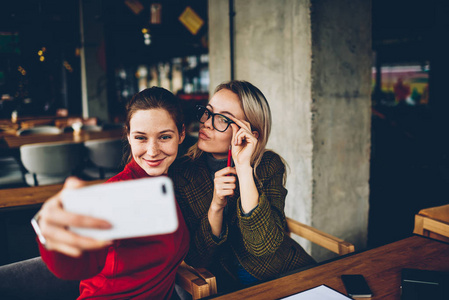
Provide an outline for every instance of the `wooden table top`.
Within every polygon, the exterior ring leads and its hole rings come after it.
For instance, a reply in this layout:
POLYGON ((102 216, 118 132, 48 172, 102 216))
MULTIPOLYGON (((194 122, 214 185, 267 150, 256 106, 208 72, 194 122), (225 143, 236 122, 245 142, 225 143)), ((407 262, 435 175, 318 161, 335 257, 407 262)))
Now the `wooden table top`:
MULTIPOLYGON (((26 206, 35 205, 41 204, 61 190, 64 184, 56 184, 54 185, 48 185, 32 187, 28 187, 5 189, 0 189, 0 208, 14 208, 26 206)), ((105 179, 89 181, 86 183, 89 185, 104 183, 105 179)))
POLYGON ((214 297, 214 299, 277 299, 284 297, 324 284, 344 294, 347 292, 340 278, 341 274, 362 274, 365 278, 373 293, 372 299, 400 299, 401 269, 408 268, 442 271, 449 271, 449 244, 416 235, 378 248, 354 254, 350 254, 341 258, 315 267, 231 293, 214 297))
POLYGON ((42 134, 18 136, 14 135, 8 135, 2 136, 8 148, 13 149, 17 149, 21 146, 26 144, 30 144, 52 142, 77 142, 81 143, 90 140, 95 140, 115 138, 121 138, 123 135, 123 129, 114 129, 112 130, 107 130, 95 132, 96 131, 82 131, 77 134, 73 132, 63 133, 54 135, 42 134))

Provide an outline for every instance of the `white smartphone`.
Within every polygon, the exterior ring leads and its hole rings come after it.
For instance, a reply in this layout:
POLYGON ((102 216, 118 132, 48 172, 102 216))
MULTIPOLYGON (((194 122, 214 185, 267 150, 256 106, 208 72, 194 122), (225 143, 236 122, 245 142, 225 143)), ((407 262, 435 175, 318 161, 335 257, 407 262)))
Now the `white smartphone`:
POLYGON ((178 227, 178 219, 172 181, 167 176, 156 177, 109 183, 90 186, 77 189, 67 189, 62 192, 62 202, 65 210, 78 214, 90 216, 106 220, 112 224, 112 229, 92 229, 73 227, 69 229, 80 235, 100 240, 111 240, 146 236, 173 233, 178 227))

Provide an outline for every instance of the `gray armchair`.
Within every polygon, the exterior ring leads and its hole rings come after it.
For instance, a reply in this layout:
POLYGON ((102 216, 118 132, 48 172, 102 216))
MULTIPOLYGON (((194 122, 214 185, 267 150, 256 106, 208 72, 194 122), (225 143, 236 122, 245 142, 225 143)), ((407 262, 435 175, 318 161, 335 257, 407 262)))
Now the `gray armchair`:
POLYGON ((74 174, 74 173, 81 164, 84 150, 83 144, 70 142, 59 142, 55 143, 41 143, 24 145, 20 147, 20 152, 22 164, 29 173, 25 174, 25 178, 27 183, 34 186, 61 183, 63 183, 67 177, 74 174))

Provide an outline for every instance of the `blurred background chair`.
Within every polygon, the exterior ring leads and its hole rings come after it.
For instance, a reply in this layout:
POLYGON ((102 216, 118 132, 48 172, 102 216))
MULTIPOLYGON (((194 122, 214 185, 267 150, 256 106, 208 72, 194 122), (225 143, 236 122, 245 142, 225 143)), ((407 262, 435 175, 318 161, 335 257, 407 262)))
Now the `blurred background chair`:
MULTIPOLYGON (((215 276, 204 268, 194 268, 183 262, 179 268, 177 274, 176 283, 178 286, 192 295, 192 299, 199 299, 211 296, 217 293, 217 284, 215 276)), ((287 234, 291 235, 293 233, 335 253, 339 255, 343 255, 351 253, 355 251, 354 245, 324 232, 302 223, 287 217, 287 225, 288 229, 287 234)))
POLYGON ((11 156, 7 155, 3 156, 3 154, 0 158, 0 188, 9 188, 20 187, 26 185, 25 182, 24 177, 20 163, 17 160, 15 156, 11 156))
POLYGON ((102 126, 98 125, 94 125, 84 124, 81 126, 81 130, 88 131, 94 131, 99 132, 97 131, 102 131, 102 126))
POLYGON ((36 126, 36 127, 21 129, 17 131, 17 135, 20 136, 24 135, 37 134, 58 134, 62 133, 62 130, 59 128, 55 126, 36 126))
POLYGON ((90 179, 98 178, 102 179, 109 178, 116 175, 122 170, 121 165, 123 154, 123 144, 121 139, 105 139, 103 140, 98 140, 86 141, 84 144, 87 154, 87 160, 82 172, 83 176, 87 176, 90 179))
POLYGON ((62 130, 64 132, 71 132, 78 131, 78 132, 82 130, 82 131, 91 132, 99 132, 103 130, 102 126, 98 125, 87 125, 79 123, 75 123, 70 126, 63 127, 62 130))
POLYGON ((449 242, 449 204, 435 207, 427 208, 420 210, 418 214, 415 215, 415 222, 414 233, 447 242, 449 242))
POLYGON ((84 150, 83 144, 70 142, 60 142, 56 143, 44 143, 24 145, 20 147, 20 153, 22 164, 29 173, 24 174, 27 184, 36 186, 39 185, 46 185, 50 184, 63 183, 68 176, 76 174, 81 166, 84 150))
POLYGON ((123 129, 125 125, 123 124, 125 123, 104 123, 102 126, 103 130, 108 130, 123 129))

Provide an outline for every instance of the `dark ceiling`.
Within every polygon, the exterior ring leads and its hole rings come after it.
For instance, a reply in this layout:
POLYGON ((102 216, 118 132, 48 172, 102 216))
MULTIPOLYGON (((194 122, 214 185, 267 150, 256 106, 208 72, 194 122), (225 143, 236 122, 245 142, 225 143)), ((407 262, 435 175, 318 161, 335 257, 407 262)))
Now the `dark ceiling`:
POLYGON ((425 1, 415 0, 372 0, 372 26, 373 48, 380 55, 383 62, 387 63, 415 61, 424 61, 429 60, 432 42, 437 24, 436 25, 437 0, 429 0, 425 1))
MULTIPOLYGON (((139 60, 150 61, 188 54, 195 53, 207 52, 207 0, 157 0, 139 1, 145 8, 137 15, 125 4, 125 0, 97 0, 100 8, 95 12, 97 20, 105 25, 105 37, 114 50, 113 56, 117 61, 125 63, 134 63, 139 60), (202 18, 206 22, 197 35, 193 35, 179 22, 178 17, 187 6, 191 6, 202 18), (159 1, 162 5, 162 25, 149 25, 150 15, 150 4, 159 1), (141 30, 144 26, 149 28, 153 43, 149 46, 144 45, 141 30)), ((79 0, 15 0, 1 3, 0 18, 0 31, 19 31, 21 48, 26 49, 38 47, 42 44, 53 45, 57 47, 73 49, 78 44, 79 38, 78 18, 79 0)), ((402 45, 411 45, 411 51, 407 54, 420 56, 424 55, 420 45, 426 44, 431 35, 435 25, 436 0, 419 1, 415 0, 372 0, 372 23, 373 49, 390 50, 392 57, 388 59, 394 59, 402 45)))
MULTIPOLYGON (((143 6, 143 10, 136 15, 126 4, 124 0, 96 0, 97 4, 91 6, 92 1, 84 1, 95 10, 88 15, 94 19, 93 26, 104 25, 104 34, 106 41, 113 49, 114 59, 121 63, 127 63, 150 62, 155 60, 198 53, 207 53, 207 0, 199 0, 191 1, 183 0, 139 1, 143 6), (204 24, 195 36, 177 19, 188 5, 204 20, 204 24), (160 2, 162 6, 162 24, 158 25, 150 24, 150 6, 152 2, 160 2), (144 27, 150 29, 151 42, 149 46, 145 45, 143 35, 141 31, 144 27)), ((33 49, 33 53, 39 48, 45 45, 59 48, 64 51, 73 51, 79 44, 79 0, 73 0, 58 1, 54 0, 15 0, 1 4, 0 17, 0 32, 18 32, 20 47, 26 53, 27 49, 33 49)), ((90 28, 85 28, 86 32, 90 28)))

